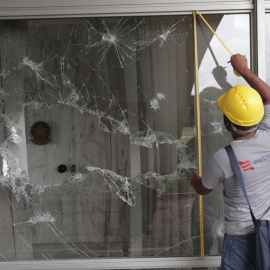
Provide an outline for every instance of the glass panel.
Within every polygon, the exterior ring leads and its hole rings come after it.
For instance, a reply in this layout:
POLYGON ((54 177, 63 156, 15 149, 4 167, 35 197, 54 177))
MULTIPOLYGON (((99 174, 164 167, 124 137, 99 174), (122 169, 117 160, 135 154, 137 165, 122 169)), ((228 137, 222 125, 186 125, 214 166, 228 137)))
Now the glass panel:
MULTIPOLYGON (((2 260, 44 260, 77 258, 166 256, 196 256, 200 255, 198 199, 189 185, 189 178, 197 169, 197 139, 194 112, 194 88, 193 20, 191 16, 104 18, 2 21, 0 30, 1 46, 1 149, 1 204, 0 251, 2 260)), ((216 105, 216 98, 227 89, 224 85, 235 84, 243 81, 233 75, 221 44, 216 42, 210 30, 199 21, 198 27, 201 101, 203 140, 203 158, 205 163, 213 151, 229 141, 221 123, 222 116, 216 105), (218 59, 221 66, 216 67, 214 59, 218 59), (223 67, 227 67, 227 82, 223 67)), ((237 51, 249 44, 249 15, 207 15, 206 19, 221 36, 231 49, 237 51)), ((220 254, 223 231, 223 210, 221 189, 205 198, 205 235, 206 255, 220 254)), ((249 55, 249 47, 242 51, 249 55)))
MULTIPOLYGON (((245 85, 247 84, 242 77, 237 77, 234 73, 231 64, 229 63, 231 55, 215 36, 212 38, 210 43, 208 42, 211 32, 202 20, 198 20, 199 27, 198 36, 199 55, 202 59, 199 68, 199 81, 201 121, 202 143, 202 163, 203 171, 206 166, 208 161, 217 149, 222 148, 231 142, 231 135, 226 129, 223 123, 223 114, 218 105, 217 99, 235 85, 245 85), (202 44, 208 46, 206 51, 202 51, 202 44)), ((250 65, 250 18, 248 14, 226 15, 221 17, 218 15, 209 15, 205 17, 209 24, 214 27, 217 34, 231 52, 236 54, 240 53, 246 56, 250 65), (234 29, 230 32, 228 29, 234 29)), ((220 254, 224 230, 223 217, 224 219, 223 198, 223 185, 220 186, 204 197, 204 224, 205 254, 212 255, 220 254)), ((198 200, 196 197, 194 206, 195 218, 194 230, 199 234, 199 207, 198 200)), ((194 246, 197 254, 199 254, 199 238, 193 238, 197 241, 194 246)))

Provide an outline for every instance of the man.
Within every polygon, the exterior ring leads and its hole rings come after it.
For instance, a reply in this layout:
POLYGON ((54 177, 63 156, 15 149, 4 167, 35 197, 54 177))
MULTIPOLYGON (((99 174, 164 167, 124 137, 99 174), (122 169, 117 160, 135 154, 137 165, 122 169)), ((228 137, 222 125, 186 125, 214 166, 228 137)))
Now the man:
MULTIPOLYGON (((233 138, 231 145, 234 151, 240 166, 251 205, 256 218, 270 220, 270 176, 269 172, 270 164, 270 87, 253 73, 247 66, 247 59, 243 56, 238 54, 231 57, 231 63, 233 67, 247 82, 252 88, 245 86, 235 86, 217 100, 224 114, 224 122, 231 134, 233 138)), ((224 148, 216 152, 210 160, 201 178, 197 173, 190 178, 190 183, 199 195, 205 195, 211 192, 221 182, 224 187, 225 217, 225 231, 222 254, 221 269, 233 269, 237 270, 244 269, 253 269, 254 253, 255 230, 247 203, 240 186, 231 166, 229 158, 224 148)))

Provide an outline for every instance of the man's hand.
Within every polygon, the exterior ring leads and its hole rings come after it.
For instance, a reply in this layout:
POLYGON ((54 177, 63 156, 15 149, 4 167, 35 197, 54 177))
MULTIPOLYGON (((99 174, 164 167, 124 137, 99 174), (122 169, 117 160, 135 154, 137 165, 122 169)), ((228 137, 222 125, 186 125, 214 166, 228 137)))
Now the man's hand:
POLYGON ((201 179, 201 178, 198 174, 194 174, 190 179, 190 185, 193 186, 191 187, 195 189, 195 183, 201 179))
POLYGON ((249 69, 247 63, 247 58, 245 56, 238 54, 231 56, 231 65, 233 66, 234 70, 236 70, 239 74, 243 76, 249 72, 249 69))
POLYGON ((203 186, 202 183, 201 178, 198 174, 194 174, 190 179, 190 185, 194 188, 197 193, 201 195, 205 195, 211 192, 212 190, 213 189, 208 189, 203 186))

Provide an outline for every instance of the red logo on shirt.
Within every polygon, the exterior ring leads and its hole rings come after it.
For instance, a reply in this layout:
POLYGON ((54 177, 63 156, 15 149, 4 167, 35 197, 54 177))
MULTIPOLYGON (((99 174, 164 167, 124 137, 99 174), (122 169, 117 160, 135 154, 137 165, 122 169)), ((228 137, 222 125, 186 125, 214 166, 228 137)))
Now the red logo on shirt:
POLYGON ((239 164, 244 171, 253 170, 254 170, 254 168, 249 160, 243 162, 239 162, 239 164))

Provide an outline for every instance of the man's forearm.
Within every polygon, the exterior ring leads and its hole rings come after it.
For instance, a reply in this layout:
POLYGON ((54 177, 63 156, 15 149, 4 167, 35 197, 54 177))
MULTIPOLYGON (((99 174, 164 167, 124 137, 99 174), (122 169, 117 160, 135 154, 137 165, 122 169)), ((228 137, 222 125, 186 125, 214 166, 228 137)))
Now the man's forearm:
POLYGON ((269 104, 270 104, 270 87, 262 80, 250 70, 249 70, 242 74, 242 76, 252 88, 254 88, 260 95, 263 101, 264 105, 269 104))

